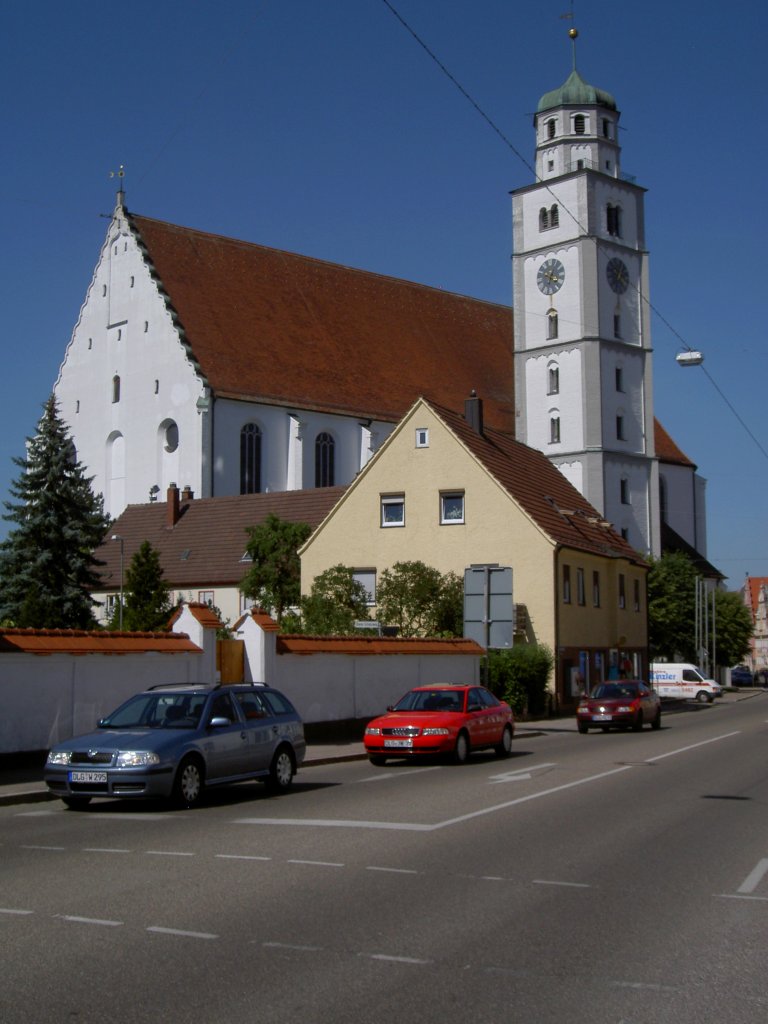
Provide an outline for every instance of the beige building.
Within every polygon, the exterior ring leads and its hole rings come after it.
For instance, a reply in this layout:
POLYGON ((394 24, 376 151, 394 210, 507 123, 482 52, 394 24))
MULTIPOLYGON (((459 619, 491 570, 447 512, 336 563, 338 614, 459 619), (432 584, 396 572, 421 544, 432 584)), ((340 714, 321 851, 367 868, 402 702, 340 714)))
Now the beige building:
POLYGON ((556 677, 552 685, 559 703, 569 703, 581 686, 593 684, 620 669, 632 675, 647 675, 647 638, 646 563, 541 453, 483 425, 482 401, 473 396, 465 403, 465 416, 419 398, 302 549, 302 592, 309 593, 314 577, 335 564, 348 565, 368 588, 374 606, 377 575, 398 561, 420 560, 442 572, 462 573, 472 564, 495 563, 512 568, 518 632, 514 640, 548 644, 556 654, 556 677))

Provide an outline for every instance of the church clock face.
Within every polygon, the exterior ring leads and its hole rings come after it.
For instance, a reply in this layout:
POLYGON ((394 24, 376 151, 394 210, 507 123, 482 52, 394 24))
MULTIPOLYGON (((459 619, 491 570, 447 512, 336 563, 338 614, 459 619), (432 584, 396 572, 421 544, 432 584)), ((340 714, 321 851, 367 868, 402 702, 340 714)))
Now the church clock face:
POLYGON ((537 284, 541 292, 547 295, 551 295, 557 292, 561 287, 565 278, 565 269, 562 263, 553 257, 545 261, 538 270, 537 279, 537 284))
POLYGON ((629 283, 629 273, 627 268, 621 259, 614 257, 608 263, 606 269, 606 274, 608 282, 611 288, 615 293, 620 294, 625 292, 629 283))

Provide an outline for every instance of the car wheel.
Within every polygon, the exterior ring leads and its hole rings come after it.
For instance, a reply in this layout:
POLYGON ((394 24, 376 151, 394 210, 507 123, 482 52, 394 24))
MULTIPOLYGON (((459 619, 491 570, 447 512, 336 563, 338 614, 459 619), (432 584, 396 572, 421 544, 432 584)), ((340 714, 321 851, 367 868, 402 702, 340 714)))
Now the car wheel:
POLYGON ((173 793, 173 802, 180 806, 193 807, 201 801, 204 785, 204 766, 198 757, 190 756, 183 760, 179 766, 174 782, 173 793))
POLYGON ((91 797, 77 796, 67 796, 61 798, 66 807, 71 810, 83 810, 91 803, 91 797))
POLYGON ((697 702, 702 703, 712 703, 713 699, 713 696, 705 691, 699 691, 696 696, 697 702))
POLYGON ((268 784, 271 789, 276 792, 285 792, 290 788, 295 770, 292 756, 288 747, 283 746, 278 749, 273 758, 270 768, 268 784))
POLYGON ((509 757, 511 753, 513 736, 511 728, 505 725, 500 742, 495 748, 495 752, 498 757, 503 758, 509 757))
POLYGON ((641 731, 643 724, 643 715, 642 711, 639 711, 636 717, 633 721, 631 726, 632 730, 636 732, 641 731))
POLYGON ((453 753, 453 759, 455 764, 464 764, 467 760, 469 753, 469 741, 466 733, 462 731, 458 735, 453 753))
POLYGON ((656 716, 651 724, 652 729, 657 730, 661 729, 661 709, 659 709, 656 716))
POLYGON ((385 765, 387 760, 386 757, 379 755, 369 755, 369 760, 372 765, 379 767, 385 765))
POLYGON ((580 721, 577 723, 579 734, 587 734, 589 730, 589 725, 585 722, 580 721))

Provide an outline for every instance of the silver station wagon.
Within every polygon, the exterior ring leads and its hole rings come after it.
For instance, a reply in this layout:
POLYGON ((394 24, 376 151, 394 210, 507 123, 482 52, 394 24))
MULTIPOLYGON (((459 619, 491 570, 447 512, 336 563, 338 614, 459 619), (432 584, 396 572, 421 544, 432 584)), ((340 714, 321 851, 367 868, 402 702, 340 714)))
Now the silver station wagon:
POLYGON ((302 721, 287 697, 269 686, 257 685, 164 685, 135 695, 98 723, 96 731, 60 743, 50 750, 44 769, 44 782, 71 809, 85 808, 93 797, 124 798, 170 798, 180 806, 191 807, 199 802, 206 787, 263 778, 274 792, 286 791, 305 756, 306 746, 302 721))

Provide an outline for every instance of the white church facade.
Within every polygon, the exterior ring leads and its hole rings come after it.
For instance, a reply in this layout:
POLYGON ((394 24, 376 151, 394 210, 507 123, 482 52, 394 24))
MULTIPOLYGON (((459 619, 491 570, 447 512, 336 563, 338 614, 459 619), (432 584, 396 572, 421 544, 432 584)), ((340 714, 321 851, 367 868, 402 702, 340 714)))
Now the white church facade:
POLYGON ((419 396, 459 411, 472 391, 483 399, 487 424, 542 452, 639 553, 658 556, 664 546, 665 520, 674 504, 672 535, 706 556, 704 481, 654 418, 643 189, 621 174, 617 103, 609 94, 587 85, 575 70, 562 87, 543 96, 535 116, 537 181, 513 193, 513 312, 512 308, 136 215, 127 209, 122 191, 55 386, 60 412, 71 430, 78 453, 113 518, 127 506, 162 498, 172 483, 201 498, 345 485, 354 479, 419 396))

